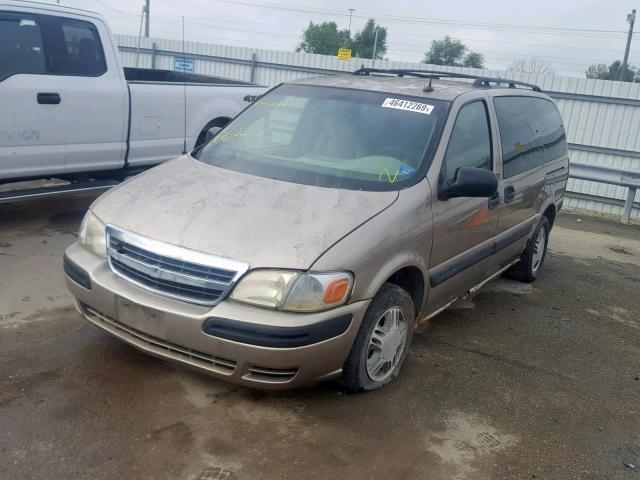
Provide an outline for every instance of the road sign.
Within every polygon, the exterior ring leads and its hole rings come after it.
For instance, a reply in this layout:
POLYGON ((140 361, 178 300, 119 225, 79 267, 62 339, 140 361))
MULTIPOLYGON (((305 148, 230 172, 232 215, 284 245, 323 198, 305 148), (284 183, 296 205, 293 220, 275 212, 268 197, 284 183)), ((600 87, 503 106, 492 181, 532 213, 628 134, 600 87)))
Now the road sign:
POLYGON ((341 48, 340 48, 338 52, 338 59, 341 60, 350 60, 352 52, 351 49, 341 48))
POLYGON ((175 56, 174 59, 174 71, 178 72, 195 73, 195 59, 191 57, 175 56))

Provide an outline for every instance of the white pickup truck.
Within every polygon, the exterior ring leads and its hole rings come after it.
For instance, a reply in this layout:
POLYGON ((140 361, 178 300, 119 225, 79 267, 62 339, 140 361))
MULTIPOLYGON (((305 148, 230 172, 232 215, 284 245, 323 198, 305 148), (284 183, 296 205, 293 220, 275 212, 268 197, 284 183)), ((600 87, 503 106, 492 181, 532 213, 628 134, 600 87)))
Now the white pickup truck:
POLYGON ((243 109, 247 102, 264 92, 265 88, 241 81, 167 71, 123 68, 116 43, 108 25, 100 15, 88 11, 35 2, 0 0, 0 184, 30 179, 55 178, 72 181, 100 178, 121 178, 189 151, 205 140, 208 130, 223 125, 243 109))

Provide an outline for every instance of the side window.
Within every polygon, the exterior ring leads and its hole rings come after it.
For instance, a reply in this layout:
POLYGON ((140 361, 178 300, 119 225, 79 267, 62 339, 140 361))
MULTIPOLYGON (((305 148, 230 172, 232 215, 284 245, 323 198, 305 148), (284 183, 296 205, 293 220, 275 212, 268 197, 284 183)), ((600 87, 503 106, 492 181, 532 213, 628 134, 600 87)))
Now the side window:
POLYGON ((548 148, 554 143, 560 142, 564 137, 564 132, 561 120, 554 105, 546 100, 533 97, 496 97, 494 100, 501 140, 504 178, 509 178, 537 167, 550 160, 548 148), (555 110, 549 110, 549 106, 555 110))
POLYGON ((47 65, 39 21, 28 15, 12 14, 0 15, 0 81, 14 74, 40 74, 47 73, 47 65))
POLYGON ((567 155, 567 147, 566 136, 561 116, 555 104, 548 100, 537 98, 532 99, 535 103, 538 114, 537 122, 539 126, 538 131, 540 139, 545 151, 545 162, 550 162, 567 155))
POLYGON ((103 50, 98 32, 94 25, 88 22, 66 19, 60 19, 62 31, 64 37, 67 63, 64 74, 74 76, 99 76, 106 72, 106 64, 103 50))
POLYGON ((484 101, 476 101, 462 107, 457 116, 451 135, 444 160, 441 178, 446 181, 453 181, 459 167, 477 167, 492 170, 491 137, 486 107, 484 101))

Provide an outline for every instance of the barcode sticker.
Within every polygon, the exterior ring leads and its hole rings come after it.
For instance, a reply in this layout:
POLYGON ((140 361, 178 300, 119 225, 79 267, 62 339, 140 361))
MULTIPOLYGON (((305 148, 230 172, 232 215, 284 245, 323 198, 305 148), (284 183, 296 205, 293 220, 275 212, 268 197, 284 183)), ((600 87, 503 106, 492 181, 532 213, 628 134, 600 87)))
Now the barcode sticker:
POLYGON ((418 102, 407 100, 392 98, 386 98, 381 106, 384 108, 390 108, 403 110, 430 115, 434 108, 433 105, 426 104, 418 102))

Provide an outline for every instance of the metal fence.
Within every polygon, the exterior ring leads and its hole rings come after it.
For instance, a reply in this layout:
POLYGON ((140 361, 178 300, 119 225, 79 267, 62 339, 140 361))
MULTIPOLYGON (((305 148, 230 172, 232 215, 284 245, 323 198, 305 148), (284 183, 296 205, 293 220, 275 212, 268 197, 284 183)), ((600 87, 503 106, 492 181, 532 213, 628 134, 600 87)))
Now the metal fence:
MULTIPOLYGON (((613 178, 633 178, 640 175, 640 84, 569 77, 508 73, 510 78, 537 84, 557 102, 565 122, 569 144, 572 176, 569 181, 566 207, 579 209, 634 219, 640 219, 640 202, 635 200, 637 188, 622 181, 609 182, 613 178), (580 172, 583 166, 589 174, 573 175, 573 172, 580 172)), ((173 70, 177 58, 189 57, 196 73, 240 79, 270 86, 292 79, 321 75, 349 72, 361 67, 421 69, 428 68, 498 77, 507 75, 502 71, 480 70, 467 68, 443 67, 413 63, 365 59, 339 60, 333 56, 237 47, 162 39, 116 35, 124 65, 173 70)))

